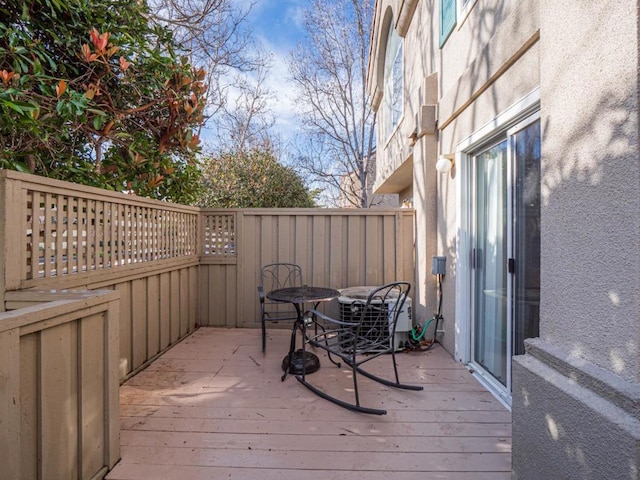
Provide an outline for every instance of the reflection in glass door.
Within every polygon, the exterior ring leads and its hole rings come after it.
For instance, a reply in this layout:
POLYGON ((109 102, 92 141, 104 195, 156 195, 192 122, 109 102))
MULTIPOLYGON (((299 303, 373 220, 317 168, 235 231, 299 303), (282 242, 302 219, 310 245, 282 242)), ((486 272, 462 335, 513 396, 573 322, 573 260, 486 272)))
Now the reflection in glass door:
POLYGON ((507 277, 504 266, 507 258, 507 142, 506 140, 475 156, 475 239, 472 255, 472 266, 474 274, 474 303, 473 360, 505 386, 507 375, 507 307, 506 303, 507 277))
POLYGON ((540 162, 541 158, 540 145, 540 121, 536 121, 513 135, 516 171, 514 202, 514 256, 515 260, 514 283, 514 355, 524 354, 524 339, 539 336, 540 263, 540 162))
POLYGON ((493 382, 509 396, 510 390, 511 355, 524 353, 524 339, 538 336, 539 320, 540 258, 540 120, 532 119, 509 130, 502 141, 480 151, 473 157, 472 236, 472 353, 472 362, 482 371, 498 382, 493 382))

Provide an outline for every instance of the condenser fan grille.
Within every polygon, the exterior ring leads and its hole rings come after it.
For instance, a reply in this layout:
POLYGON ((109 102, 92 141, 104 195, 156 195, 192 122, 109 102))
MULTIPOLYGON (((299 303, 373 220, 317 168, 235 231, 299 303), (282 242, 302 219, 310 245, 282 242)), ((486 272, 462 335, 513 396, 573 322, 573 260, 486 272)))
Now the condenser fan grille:
POLYGON ((339 302, 340 312, 340 320, 346 322, 360 321, 361 325, 359 333, 364 336, 369 340, 373 341, 384 338, 389 337, 389 308, 387 304, 382 304, 373 308, 368 309, 363 316, 362 311, 363 305, 357 303, 343 303, 339 302))

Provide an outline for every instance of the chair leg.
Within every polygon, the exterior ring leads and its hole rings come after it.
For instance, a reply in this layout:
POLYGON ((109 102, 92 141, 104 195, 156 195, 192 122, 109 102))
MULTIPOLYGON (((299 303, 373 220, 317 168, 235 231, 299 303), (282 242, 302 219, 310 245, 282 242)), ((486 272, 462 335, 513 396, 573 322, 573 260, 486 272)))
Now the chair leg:
POLYGON ((377 409, 365 407, 340 400, 328 394, 309 383, 299 375, 296 375, 296 379, 307 388, 319 396, 339 406, 349 410, 367 414, 384 415, 388 412, 382 409, 377 409))
POLYGON ((354 390, 355 404, 360 407, 359 394, 357 379, 357 368, 352 366, 352 374, 354 390))
POLYGON ((392 350, 391 353, 393 366, 394 368, 394 373, 396 381, 397 385, 398 384, 400 383, 395 354, 395 350, 392 350))
MULTIPOLYGON (((359 373, 367 377, 384 385, 400 389, 410 390, 417 391, 421 391, 424 389, 423 386, 415 385, 404 384, 397 382, 391 381, 373 374, 363 369, 358 366, 355 366, 355 370, 359 373)), ((349 361, 349 366, 353 366, 350 363, 349 361)), ((346 359, 344 363, 347 363, 346 359)))
POLYGON ((266 327, 264 317, 262 319, 262 350, 263 354, 265 352, 266 344, 266 327))

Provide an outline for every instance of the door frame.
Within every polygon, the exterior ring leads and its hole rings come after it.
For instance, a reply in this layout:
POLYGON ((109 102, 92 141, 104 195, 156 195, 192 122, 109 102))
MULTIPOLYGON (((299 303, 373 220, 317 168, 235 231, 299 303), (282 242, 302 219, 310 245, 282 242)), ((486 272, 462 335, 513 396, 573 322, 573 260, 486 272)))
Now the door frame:
MULTIPOLYGON (((473 196, 472 184, 473 180, 471 164, 474 154, 481 146, 486 145, 511 132, 515 128, 535 121, 540 116, 540 89, 536 88, 531 92, 497 116, 493 120, 474 132, 456 145, 455 160, 459 175, 456 175, 456 193, 457 216, 456 249, 458 253, 456 257, 455 334, 455 358, 466 365, 479 380, 506 406, 510 409, 511 395, 496 379, 473 368, 472 362, 472 286, 471 251, 473 246, 472 237, 472 225, 473 215, 469 207, 473 196)), ((507 371, 510 386, 511 369, 508 364, 507 371)), ((509 338, 511 338, 511 328, 509 328, 509 338)), ((513 241, 509 234, 508 242, 513 241)))

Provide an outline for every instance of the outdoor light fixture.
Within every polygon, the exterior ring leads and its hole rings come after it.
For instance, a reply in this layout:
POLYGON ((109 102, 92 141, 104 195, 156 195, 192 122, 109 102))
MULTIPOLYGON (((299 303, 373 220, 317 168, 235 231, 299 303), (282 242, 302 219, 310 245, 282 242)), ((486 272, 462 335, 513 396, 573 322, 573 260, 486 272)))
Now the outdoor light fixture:
POLYGON ((446 173, 450 171, 453 165, 454 161, 454 154, 443 154, 439 156, 439 157, 436 163, 436 170, 441 173, 446 173))

